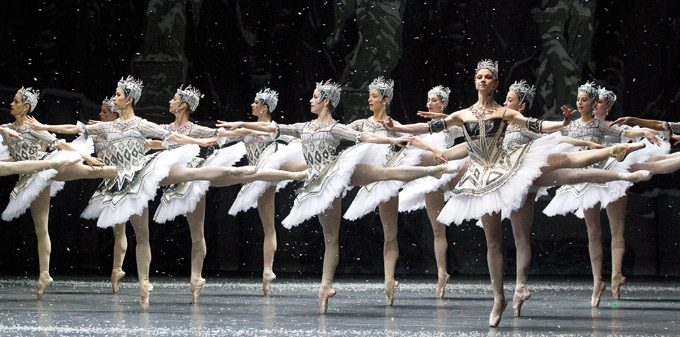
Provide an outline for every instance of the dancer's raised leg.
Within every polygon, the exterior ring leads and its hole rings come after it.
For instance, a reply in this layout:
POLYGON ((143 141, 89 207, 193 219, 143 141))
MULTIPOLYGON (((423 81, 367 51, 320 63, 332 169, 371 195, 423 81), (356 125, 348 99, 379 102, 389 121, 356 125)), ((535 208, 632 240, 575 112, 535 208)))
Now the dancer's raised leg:
POLYGON ((383 251, 384 259, 384 282, 386 302, 387 305, 393 305, 394 291, 399 284, 394 277, 397 260, 399 256, 398 238, 398 207, 399 201, 398 196, 396 196, 378 205, 380 217, 383 226, 384 236, 384 247, 383 251))
POLYGON ((645 147, 644 143, 631 143, 629 144, 619 144, 607 148, 583 151, 571 152, 563 152, 550 154, 547 161, 548 165, 541 168, 541 171, 545 173, 554 170, 562 168, 582 168, 599 162, 610 157, 614 157, 620 161, 624 159, 628 153, 645 147))
POLYGON ((336 294, 335 290, 332 286, 335 270, 339 261, 339 245, 338 241, 339 235, 339 230, 342 212, 341 207, 341 198, 336 198, 333 202, 331 206, 318 216, 320 222, 323 230, 325 249, 323 265, 322 282, 318 293, 320 313, 325 314, 328 306, 328 299, 336 294))
POLYGON ((30 174, 49 169, 53 169, 58 170, 67 165, 74 164, 81 160, 79 159, 74 159, 70 160, 64 159, 59 160, 28 160, 16 162, 6 162, 0 161, 0 176, 4 176, 16 174, 30 174))
POLYGON ((532 256, 530 242, 530 232, 533 220, 534 213, 534 202, 536 197, 536 193, 529 193, 526 198, 524 204, 517 210, 511 212, 510 216, 516 250, 516 285, 513 300, 513 308, 514 316, 520 316, 523 302, 529 299, 531 295, 527 288, 527 283, 530 265, 532 256))
POLYGON ((112 290, 114 294, 118 292, 120 281, 125 275, 125 273, 122 269, 123 264, 128 245, 126 234, 126 223, 120 223, 113 226, 114 239, 113 262, 111 278, 112 284, 112 290))
POLYGON ((145 208, 142 215, 133 215, 129 218, 135 232, 136 240, 136 258, 140 291, 140 304, 143 310, 149 308, 149 294, 151 290, 151 286, 149 280, 149 274, 151 258, 151 253, 149 239, 148 214, 148 208, 145 208))
POLYGON ((269 187, 258 200, 258 211, 261 221, 264 234, 263 247, 263 265, 262 288, 265 296, 269 296, 270 287, 270 283, 277 278, 273 271, 273 266, 274 256, 277 249, 277 240, 275 226, 275 199, 276 185, 269 187))
POLYGON ((251 166, 237 167, 207 166, 195 168, 180 166, 173 166, 170 171, 167 177, 160 181, 161 186, 177 184, 183 182, 199 180, 214 181, 218 181, 224 179, 228 179, 255 172, 256 168, 251 166))
POLYGON ((39 264, 39 271, 40 271, 37 289, 37 299, 41 300, 45 288, 52 284, 53 280, 50 276, 49 271, 51 248, 51 242, 48 230, 48 226, 50 203, 50 187, 49 185, 43 189, 30 206, 30 210, 34 225, 37 241, 39 264))
MULTIPOLYGON (((211 180, 211 186, 217 187, 230 186, 228 185, 248 183, 255 181, 278 182, 288 180, 303 180, 307 177, 305 172, 290 172, 282 170, 266 169, 262 169, 255 171, 246 172, 247 175, 238 175, 230 176, 219 179, 211 180)), ((250 167, 252 171, 255 167, 250 167)))
POLYGON ((95 168, 81 164, 74 164, 62 167, 57 175, 52 179, 58 181, 69 181, 83 179, 114 179, 117 175, 117 170, 115 166, 94 167, 95 168))
POLYGON ((204 278, 202 278, 202 269, 204 260, 207 253, 204 231, 205 207, 206 203, 204 195, 196 206, 193 212, 187 213, 186 215, 190 230, 192 243, 191 256, 191 270, 190 287, 192 294, 192 303, 198 303, 198 301, 202 287, 206 282, 204 278))
POLYGON ((630 173, 599 169, 568 169, 564 168, 551 171, 544 173, 534 181, 534 185, 543 187, 570 184, 574 184, 586 182, 597 183, 604 183, 612 181, 621 180, 636 182, 645 181, 651 179, 652 175, 649 171, 641 170, 630 173))
POLYGON ((432 175, 436 176, 445 173, 449 173, 456 172, 458 168, 454 167, 450 167, 446 164, 442 165, 421 167, 420 166, 388 167, 384 167, 362 164, 358 164, 350 180, 350 186, 357 186, 369 184, 373 182, 390 180, 409 181, 417 179, 425 176, 432 175))

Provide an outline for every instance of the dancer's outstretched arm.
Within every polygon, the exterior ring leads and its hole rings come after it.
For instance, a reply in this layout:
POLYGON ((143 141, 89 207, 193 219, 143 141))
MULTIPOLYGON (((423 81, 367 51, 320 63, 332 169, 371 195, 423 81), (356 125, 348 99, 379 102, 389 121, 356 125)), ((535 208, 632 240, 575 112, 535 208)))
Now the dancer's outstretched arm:
POLYGON ((240 128, 244 128, 252 130, 271 133, 277 131, 277 126, 275 123, 265 122, 239 122, 241 121, 233 122, 226 122, 218 120, 216 126, 225 128, 227 130, 236 130, 240 128))
POLYGON ((43 124, 38 121, 38 120, 31 116, 26 116, 26 123, 31 126, 31 128, 37 131, 45 131, 62 134, 77 134, 81 132, 81 128, 77 125, 73 124, 51 125, 43 124))
MULTIPOLYGON (((528 118, 515 110, 507 109, 505 113, 505 119, 522 127, 527 128, 532 131, 536 131, 548 133, 558 131, 569 124, 574 113, 574 111, 565 107, 562 107, 563 117, 563 121, 548 121, 532 118, 528 118)), ((452 118, 450 117, 446 119, 452 118)))
POLYGON ((645 119, 634 117, 622 117, 611 123, 612 126, 617 125, 637 125, 642 127, 651 129, 659 131, 665 131, 664 125, 663 121, 645 119))
POLYGON ((425 111, 419 111, 418 110, 417 115, 424 118, 433 119, 438 119, 445 118, 449 115, 444 113, 440 113, 425 111))
POLYGON ((430 132, 429 125, 428 123, 401 124, 395 124, 390 116, 384 120, 378 122, 382 124, 388 130, 397 132, 415 134, 424 134, 430 132))

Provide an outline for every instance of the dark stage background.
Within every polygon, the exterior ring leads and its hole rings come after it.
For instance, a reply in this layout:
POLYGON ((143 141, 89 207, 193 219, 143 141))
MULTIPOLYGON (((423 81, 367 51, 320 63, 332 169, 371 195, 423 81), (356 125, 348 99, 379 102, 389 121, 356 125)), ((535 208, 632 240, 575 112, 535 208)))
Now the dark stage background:
MULTIPOLYGON (((371 79, 381 74, 396 80, 391 116, 405 123, 421 121, 414 112, 424 109, 427 90, 438 83, 451 87, 451 108, 471 105, 476 98, 472 80, 474 65, 482 58, 498 59, 501 65, 498 101, 502 102, 509 84, 521 78, 535 84, 539 93, 530 116, 555 117, 556 106, 573 105, 578 84, 593 79, 615 91, 619 99, 611 118, 626 115, 676 121, 680 94, 680 5, 674 0, 642 1, 418 1, 185 1, 179 0, 113 1, 7 1, 0 31, 0 122, 12 122, 8 106, 18 87, 30 85, 43 91, 34 116, 47 123, 71 123, 96 118, 102 98, 113 94, 118 78, 132 74, 144 80, 146 87, 137 109, 138 115, 159 123, 171 122, 166 103, 182 83, 198 86, 206 95, 194 116, 199 123, 210 126, 215 120, 249 120, 249 106, 256 91, 268 85, 281 93, 274 117, 278 122, 289 123, 309 120, 308 103, 317 80, 338 79, 345 87, 337 117, 345 122, 367 114, 366 88, 371 79)), ((666 175, 633 187, 629 200, 624 267, 625 275, 680 275, 680 248, 678 175, 666 175)), ((52 273, 110 273, 113 233, 78 217, 98 183, 94 181, 71 181, 51 202, 52 273)), ((240 186, 210 190, 205 228, 208 251, 204 274, 262 271, 262 234, 256 210, 230 218, 226 213, 240 186)), ((540 212, 550 199, 538 202, 532 236, 533 257, 532 274, 590 274, 585 223, 573 216, 548 219, 540 212)), ((303 275, 320 273, 324 241, 316 218, 288 231, 279 224, 288 212, 296 187, 292 186, 277 195, 278 245, 274 271, 303 275)), ((357 222, 342 222, 340 273, 382 274, 382 229, 376 212, 357 222)), ((424 211, 400 216, 398 274, 436 274, 431 228, 424 211)), ((152 273, 189 276, 190 235, 185 219, 162 225, 151 223, 152 273)), ((0 225, 0 273, 37 273, 36 241, 29 214, 0 225)), ((484 232, 473 223, 447 228, 449 272, 472 274, 487 273, 484 232)), ((514 246, 509 223, 503 228, 506 271, 514 273, 514 246)), ((4 208, 16 176, 0 178, 0 207, 4 208)), ((133 229, 128 224, 129 248, 124 270, 135 272, 133 229)), ((608 224, 603 212, 605 260, 610 262, 608 224)), ((344 200, 345 209, 352 200, 352 192, 344 200)))

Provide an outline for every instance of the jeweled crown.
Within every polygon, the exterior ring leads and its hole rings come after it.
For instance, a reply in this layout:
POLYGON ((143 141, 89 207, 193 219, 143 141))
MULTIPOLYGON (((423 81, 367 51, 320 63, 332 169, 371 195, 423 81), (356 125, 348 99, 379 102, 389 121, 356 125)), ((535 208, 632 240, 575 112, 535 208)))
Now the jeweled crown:
POLYGON ((382 76, 377 77, 379 78, 375 78, 369 86, 369 90, 373 89, 378 91, 381 95, 381 99, 387 96, 388 100, 388 106, 393 98, 394 81, 390 79, 386 79, 382 76))
POLYGON ((33 112, 36 106, 37 106, 38 100, 40 94, 39 90, 35 90, 30 87, 26 88, 23 87, 17 91, 17 95, 23 96, 22 97, 24 105, 25 104, 29 104, 30 106, 30 112, 33 112))
POLYGON ((337 107, 340 101, 341 95, 341 90, 339 84, 331 81, 330 79, 325 82, 316 82, 316 90, 320 91, 321 97, 320 95, 319 101, 323 100, 328 97, 333 107, 337 107))
POLYGON ((447 87, 441 86, 443 85, 439 85, 434 87, 428 91, 428 96, 438 96, 442 102, 447 102, 448 104, 449 99, 449 95, 451 90, 447 87))
POLYGON ((535 95, 535 86, 529 86, 525 80, 521 80, 513 83, 509 88, 509 92, 515 92, 519 97, 519 105, 525 102, 527 103, 527 107, 531 109, 535 95))
POLYGON ((109 111, 117 113, 118 111, 114 109, 114 103, 112 99, 107 97, 102 101, 102 105, 105 106, 106 106, 111 110, 109 111))
POLYGON ((125 91, 126 97, 133 97, 133 103, 137 103, 141 95, 143 87, 143 81, 136 79, 130 75, 124 79, 122 77, 117 86, 125 91))
POLYGON ((582 92, 588 94, 592 100, 596 100, 599 98, 599 94, 598 90, 595 86, 595 82, 585 81, 587 82, 578 87, 578 92, 582 92))
POLYGON ((180 98, 180 104, 183 102, 187 103, 191 111, 196 111, 199 104, 199 100, 205 96, 196 88, 190 85, 185 88, 181 87, 177 89, 177 93, 180 98))
POLYGON ((598 87, 598 92, 599 96, 606 98, 607 101, 606 106, 609 107, 613 106, 617 100, 617 96, 615 95, 613 91, 608 90, 604 87, 598 87))
POLYGON ((487 60, 482 60, 478 62, 477 66, 475 69, 475 76, 480 70, 485 69, 487 69, 491 71, 494 75, 494 79, 498 79, 499 68, 498 63, 497 61, 493 61, 489 59, 485 59, 487 60))
POLYGON ((264 88, 255 95, 260 101, 261 106, 263 105, 267 105, 271 114, 274 111, 277 105, 278 101, 278 92, 269 88, 264 88))

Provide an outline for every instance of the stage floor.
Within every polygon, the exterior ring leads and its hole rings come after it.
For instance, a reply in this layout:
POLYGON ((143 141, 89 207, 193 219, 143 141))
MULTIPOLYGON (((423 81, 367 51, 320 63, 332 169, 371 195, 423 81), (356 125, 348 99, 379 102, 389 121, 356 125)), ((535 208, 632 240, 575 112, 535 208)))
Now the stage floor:
POLYGON ((178 335, 253 336, 410 336, 551 335, 680 335, 680 285, 677 280, 630 279, 622 288, 622 300, 614 301, 608 287, 599 308, 590 308, 591 282, 585 278, 530 278, 532 298, 524 304, 521 317, 514 319, 511 306, 514 283, 506 283, 506 294, 509 304, 498 328, 488 328, 488 317, 493 301, 488 278, 470 278, 452 277, 447 288, 446 299, 435 299, 436 278, 402 279, 392 307, 385 307, 382 280, 358 277, 337 279, 335 283, 337 295, 331 299, 327 315, 318 314, 317 293, 319 280, 280 278, 272 284, 270 297, 262 296, 260 280, 252 278, 208 278, 198 305, 192 305, 188 278, 152 278, 154 287, 148 312, 141 312, 138 302, 138 287, 133 277, 125 277, 118 295, 111 294, 110 282, 103 278, 54 276, 56 281, 45 293, 41 302, 35 299, 36 277, 0 277, 0 335, 178 335))

